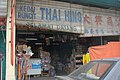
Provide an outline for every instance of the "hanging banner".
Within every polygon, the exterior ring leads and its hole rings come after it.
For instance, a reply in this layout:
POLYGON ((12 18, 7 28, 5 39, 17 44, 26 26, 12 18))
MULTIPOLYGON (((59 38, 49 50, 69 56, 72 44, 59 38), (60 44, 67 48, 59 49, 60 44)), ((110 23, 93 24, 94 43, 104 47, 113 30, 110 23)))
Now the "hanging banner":
POLYGON ((72 4, 62 2, 50 1, 43 2, 43 1, 36 0, 30 1, 32 0, 17 0, 16 7, 16 22, 17 24, 26 25, 32 25, 32 27, 37 28, 44 28, 50 30, 62 31, 66 32, 79 33, 83 33, 83 27, 82 23, 83 19, 82 17, 83 13, 82 9, 80 9, 80 6, 79 6, 75 8, 74 8, 72 4))
POLYGON ((1 17, 6 16, 7 16, 7 0, 0 0, 0 17, 3 16, 1 17))
POLYGON ((120 35, 120 12, 116 11, 105 10, 101 9, 97 10, 97 8, 93 8, 93 10, 84 10, 84 35, 82 35, 87 37, 92 36, 100 36, 115 35, 120 35))

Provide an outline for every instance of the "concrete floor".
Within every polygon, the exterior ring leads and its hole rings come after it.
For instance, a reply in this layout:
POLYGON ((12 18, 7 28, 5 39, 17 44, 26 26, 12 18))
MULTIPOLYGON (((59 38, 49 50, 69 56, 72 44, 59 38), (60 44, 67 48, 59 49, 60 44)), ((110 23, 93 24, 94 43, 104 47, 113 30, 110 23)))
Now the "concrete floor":
MULTIPOLYGON (((56 80, 54 79, 56 78, 47 76, 45 77, 39 77, 41 76, 37 77, 31 76, 33 77, 29 77, 31 78, 27 80, 56 80)), ((66 72, 60 71, 55 72, 58 73, 55 75, 60 76, 66 76, 68 74, 66 72)))
POLYGON ((30 78, 30 80, 55 80, 55 78, 53 77, 34 77, 30 78))

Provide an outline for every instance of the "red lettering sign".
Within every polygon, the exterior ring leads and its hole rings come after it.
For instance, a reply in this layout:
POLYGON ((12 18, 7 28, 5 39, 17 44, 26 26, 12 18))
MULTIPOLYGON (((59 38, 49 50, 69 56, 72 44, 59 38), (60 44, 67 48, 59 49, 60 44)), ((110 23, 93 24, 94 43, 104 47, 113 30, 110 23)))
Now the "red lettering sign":
POLYGON ((117 22, 118 22, 117 25, 118 26, 120 26, 120 17, 117 22))
POLYGON ((102 21, 102 16, 96 16, 95 19, 96 25, 101 25, 102 21))
POLYGON ((85 13, 84 19, 84 23, 90 24, 90 17, 86 14, 85 13))
POLYGON ((109 16, 107 18, 107 25, 112 26, 113 26, 112 18, 113 17, 109 16))

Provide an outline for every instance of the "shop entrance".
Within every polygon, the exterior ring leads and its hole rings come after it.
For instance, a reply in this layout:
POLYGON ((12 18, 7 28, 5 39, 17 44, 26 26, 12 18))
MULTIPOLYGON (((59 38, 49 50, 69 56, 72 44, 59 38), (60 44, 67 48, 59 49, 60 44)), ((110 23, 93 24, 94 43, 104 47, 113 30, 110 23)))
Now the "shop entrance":
MULTIPOLYGON (((74 65, 75 64, 71 63, 74 58, 72 55, 74 53, 74 49, 78 47, 75 47, 79 45, 78 40, 78 35, 69 33, 57 32, 49 31, 43 32, 45 31, 37 32, 31 31, 28 32, 24 31, 26 32, 17 31, 16 40, 16 46, 18 50, 16 51, 18 51, 21 45, 27 46, 30 47, 29 51, 33 51, 31 52, 35 54, 33 54, 30 59, 31 63, 30 68, 34 70, 37 69, 39 69, 38 70, 34 72, 35 71, 30 71, 30 75, 38 75, 40 74, 40 76, 49 76, 62 75, 66 75, 70 73, 70 72, 74 70, 74 65), (39 63, 40 61, 40 64, 36 64, 34 63, 39 63), (40 73, 37 71, 39 71, 40 68, 40 73)), ((82 65, 82 62, 78 63, 81 65, 82 65)), ((82 56, 81 58, 78 59, 82 59, 82 56)), ((75 51, 77 51, 76 49, 75 51)))

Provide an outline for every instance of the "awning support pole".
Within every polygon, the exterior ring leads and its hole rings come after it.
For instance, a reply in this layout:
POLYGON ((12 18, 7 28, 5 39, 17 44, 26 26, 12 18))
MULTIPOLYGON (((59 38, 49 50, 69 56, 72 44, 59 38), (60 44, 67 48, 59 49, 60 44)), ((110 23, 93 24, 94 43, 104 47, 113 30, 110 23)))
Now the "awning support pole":
POLYGON ((103 45, 103 37, 101 35, 101 45, 103 45))

